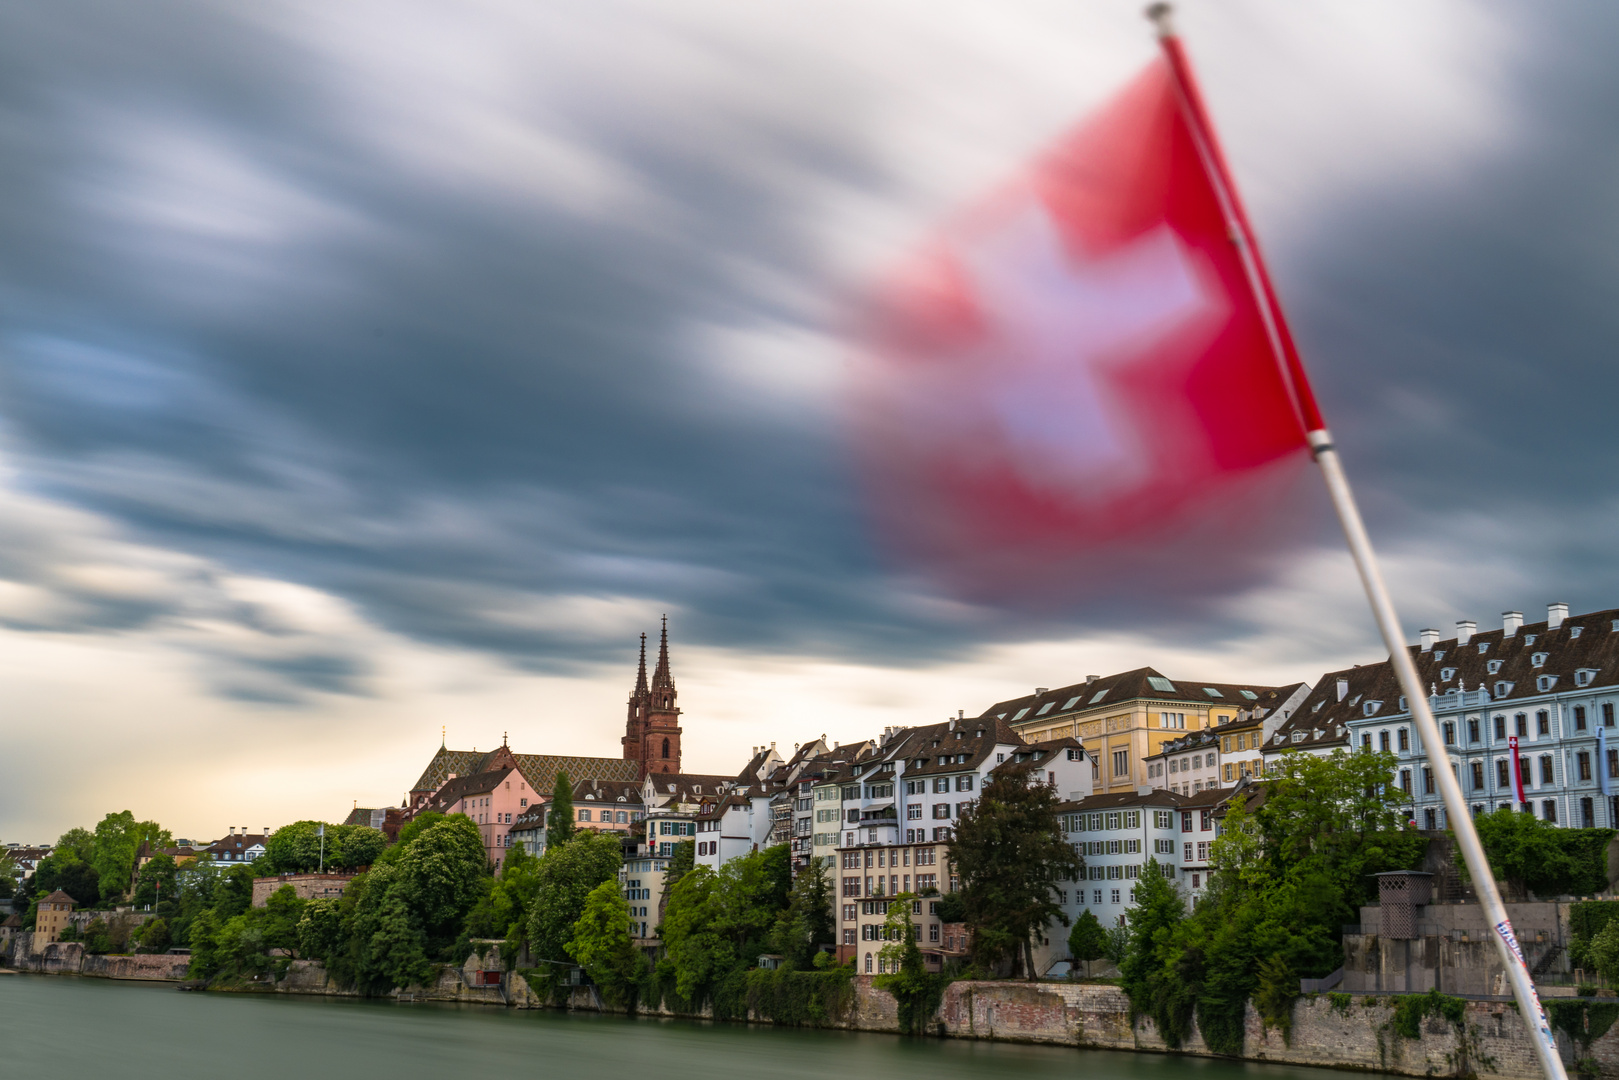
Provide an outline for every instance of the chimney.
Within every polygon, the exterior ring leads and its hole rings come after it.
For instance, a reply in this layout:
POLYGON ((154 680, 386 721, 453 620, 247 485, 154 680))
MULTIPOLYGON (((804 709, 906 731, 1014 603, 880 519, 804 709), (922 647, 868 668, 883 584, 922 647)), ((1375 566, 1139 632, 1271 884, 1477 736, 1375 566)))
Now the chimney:
POLYGON ((233 836, 235 835, 235 826, 228 826, 228 835, 233 836))
POLYGON ((1439 639, 1439 630, 1432 628, 1425 628, 1419 632, 1419 637, 1422 653, 1430 653, 1439 639))
POLYGON ((1050 688, 1042 687, 1038 687, 1034 690, 1036 695, 1042 695, 1048 692, 1050 688))
POLYGON ((1567 618, 1569 613, 1569 604, 1561 602, 1554 602, 1548 605, 1548 630, 1558 629, 1567 618))
POLYGON ((1086 686, 1089 686, 1099 679, 1099 675, 1087 675, 1085 679, 1086 686))
POLYGON ((964 720, 964 709, 958 709, 958 715, 957 720, 964 720))
POLYGON ((1349 682, 1347 678, 1341 677, 1337 679, 1337 700, 1341 702, 1348 696, 1349 682))
POLYGON ((1523 624, 1523 613, 1518 611, 1507 611, 1502 614, 1504 638, 1513 637, 1523 624))
POLYGON ((1477 630, 1477 623, 1472 620, 1458 620, 1456 625, 1458 646, 1465 646, 1477 630))

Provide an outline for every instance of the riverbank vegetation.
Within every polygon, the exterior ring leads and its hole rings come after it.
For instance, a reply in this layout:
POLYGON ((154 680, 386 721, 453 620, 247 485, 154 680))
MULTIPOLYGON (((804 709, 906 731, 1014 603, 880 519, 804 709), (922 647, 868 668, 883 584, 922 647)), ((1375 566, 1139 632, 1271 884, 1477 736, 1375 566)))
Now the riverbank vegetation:
POLYGON ((1364 752, 1321 757, 1300 754, 1283 757, 1251 800, 1233 800, 1212 850, 1210 885, 1191 911, 1183 895, 1152 861, 1138 885, 1121 967, 1122 982, 1136 1013, 1151 1016, 1172 1048, 1187 1039, 1194 1018, 1209 1047, 1219 1053, 1240 1053, 1245 1005, 1255 999, 1267 1024, 1285 1030, 1301 977, 1322 977, 1341 965, 1341 925, 1358 921, 1358 906, 1373 899, 1374 873, 1420 866, 1428 841, 1408 825, 1402 807, 1408 797, 1393 781, 1394 756, 1364 752))

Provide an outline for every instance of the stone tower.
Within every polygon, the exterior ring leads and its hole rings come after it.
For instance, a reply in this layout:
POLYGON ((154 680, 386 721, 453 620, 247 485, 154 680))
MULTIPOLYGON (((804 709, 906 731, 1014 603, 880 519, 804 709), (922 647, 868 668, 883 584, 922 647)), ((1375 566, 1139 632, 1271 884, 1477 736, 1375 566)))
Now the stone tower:
POLYGON ((643 633, 636 686, 629 700, 625 735, 622 741, 624 758, 639 760, 638 779, 653 774, 673 774, 681 771, 679 709, 676 704, 677 694, 669 665, 667 620, 664 616, 658 660, 649 685, 646 668, 646 645, 643 633))

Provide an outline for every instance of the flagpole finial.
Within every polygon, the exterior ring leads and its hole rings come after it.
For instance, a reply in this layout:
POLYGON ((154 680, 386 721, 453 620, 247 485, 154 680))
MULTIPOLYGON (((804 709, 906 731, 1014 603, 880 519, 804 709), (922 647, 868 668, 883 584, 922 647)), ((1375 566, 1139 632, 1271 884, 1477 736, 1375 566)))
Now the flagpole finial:
POLYGON ((1166 2, 1157 2, 1149 5, 1145 10, 1145 15, 1156 27, 1161 38, 1166 38, 1176 36, 1172 18, 1173 5, 1166 2))

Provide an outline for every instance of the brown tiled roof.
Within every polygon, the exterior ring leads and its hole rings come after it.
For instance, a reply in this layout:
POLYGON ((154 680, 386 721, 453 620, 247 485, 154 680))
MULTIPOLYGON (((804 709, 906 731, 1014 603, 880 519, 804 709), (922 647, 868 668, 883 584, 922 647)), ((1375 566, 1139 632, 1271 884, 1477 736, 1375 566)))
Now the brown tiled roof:
POLYGON ((984 711, 983 718, 997 717, 1012 723, 1045 722, 1085 709, 1143 699, 1171 703, 1229 706, 1234 709, 1248 708, 1260 702, 1268 693, 1274 695, 1280 688, 1260 685, 1167 679, 1173 690, 1164 690, 1151 686, 1149 679, 1166 679, 1157 669, 1145 667, 1138 669, 996 703, 984 711), (1208 693, 1209 688, 1218 692, 1214 696, 1208 693))
POLYGON ((4 921, 0 921, 0 928, 20 928, 22 925, 22 920, 19 915, 13 913, 7 917, 4 921))
POLYGON ((1066 750, 1073 749, 1083 752, 1083 745, 1079 740, 1067 736, 1024 745, 1013 752, 1006 761, 995 766, 992 772, 999 773, 1005 771, 1023 771, 1042 768, 1046 761, 1063 758, 1066 750))
POLYGON ((458 801, 469 796, 480 795, 496 790, 499 786, 513 771, 508 765, 488 772, 467 776, 458 777, 445 783, 427 803, 425 809, 445 812, 458 801))
POLYGON ((591 779, 581 780, 574 785, 572 793, 576 806, 582 802, 600 803, 605 802, 619 802, 641 804, 643 784, 639 781, 606 781, 591 779))
POLYGON ((229 852, 233 854, 240 851, 244 851, 256 845, 265 845, 270 837, 263 834, 253 834, 237 833, 224 837, 201 849, 198 854, 205 852, 212 855, 217 855, 229 852))
POLYGON ((68 894, 61 890, 56 890, 42 899, 39 903, 65 904, 77 905, 78 901, 68 894))
POLYGON ((1160 744, 1159 752, 1145 756, 1144 760, 1153 760, 1177 753, 1214 746, 1217 742, 1219 735, 1227 731, 1227 727, 1222 726, 1211 729, 1202 729, 1188 732, 1184 735, 1160 744))
MULTIPOLYGON (((639 763, 633 759, 514 754, 519 770, 532 790, 546 796, 554 789, 557 772, 565 772, 571 781, 586 779, 615 780, 635 780, 639 773, 639 763)), ((435 791, 445 783, 452 772, 460 776, 475 775, 488 771, 488 759, 496 752, 454 751, 441 747, 410 791, 435 791)))
POLYGON ((735 777, 706 774, 681 774, 653 774, 650 778, 658 795, 664 797, 675 795, 682 801, 704 798, 716 799, 737 782, 735 777))
POLYGON ((1057 808, 1059 813, 1082 811, 1086 812, 1099 810, 1143 806, 1165 806, 1180 808, 1186 805, 1192 797, 1161 789, 1156 789, 1145 795, 1134 792, 1121 792, 1096 794, 1081 800, 1060 803, 1057 808))

